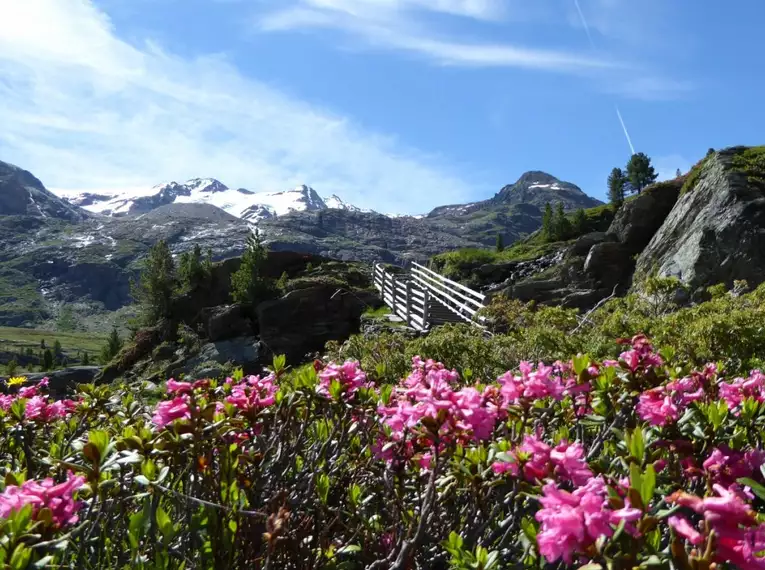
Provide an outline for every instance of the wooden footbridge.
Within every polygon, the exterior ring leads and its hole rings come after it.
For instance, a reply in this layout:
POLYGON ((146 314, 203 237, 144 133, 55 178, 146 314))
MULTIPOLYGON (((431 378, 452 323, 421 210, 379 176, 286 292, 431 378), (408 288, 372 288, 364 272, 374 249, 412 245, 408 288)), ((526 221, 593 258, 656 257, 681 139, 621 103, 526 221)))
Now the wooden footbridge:
POLYGON ((374 283, 386 305, 397 315, 406 321, 409 326, 420 331, 425 331, 435 326, 447 323, 467 322, 483 329, 483 318, 477 315, 478 311, 485 306, 487 300, 486 296, 447 278, 417 263, 411 263, 407 270, 396 268, 388 268, 379 263, 374 265, 374 283))

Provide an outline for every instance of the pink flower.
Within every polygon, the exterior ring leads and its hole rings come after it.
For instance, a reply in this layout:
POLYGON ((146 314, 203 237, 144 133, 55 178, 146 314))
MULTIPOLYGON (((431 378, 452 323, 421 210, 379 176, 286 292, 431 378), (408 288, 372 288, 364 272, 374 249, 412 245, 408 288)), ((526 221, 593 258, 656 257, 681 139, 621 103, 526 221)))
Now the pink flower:
POLYGON ((636 410, 640 418, 656 426, 665 426, 667 423, 676 421, 679 416, 679 412, 678 408, 673 402, 671 397, 667 393, 666 388, 662 386, 645 391, 640 395, 636 410))
POLYGON ((576 555, 580 554, 601 537, 609 537, 613 535, 613 527, 623 521, 630 523, 637 521, 642 515, 641 510, 629 508, 629 504, 624 508, 614 512, 608 505, 605 484, 601 477, 592 478, 583 486, 571 493, 558 489, 554 483, 547 483, 543 488, 543 495, 539 500, 543 507, 536 514, 536 518, 541 524, 537 539, 540 552, 550 564, 562 559, 566 564, 573 564, 576 555))
POLYGON ((729 487, 735 484, 738 478, 757 476, 761 467, 765 462, 765 453, 760 450, 751 450, 744 452, 731 450, 728 446, 722 445, 713 451, 703 464, 703 468, 707 471, 713 482, 729 487))
POLYGON ((562 440, 550 453, 550 459, 555 466, 554 470, 561 480, 570 481, 577 486, 583 485, 592 477, 592 473, 589 468, 584 458, 585 455, 583 446, 579 443, 569 444, 562 440))
POLYGON ((76 404, 70 400, 55 401, 49 404, 43 396, 34 396, 26 402, 25 413, 25 419, 46 422, 50 422, 55 420, 64 418, 76 409, 76 404))
POLYGON ((644 335, 640 334, 632 338, 630 342, 632 349, 621 353, 619 358, 623 366, 633 373, 643 370, 647 370, 659 367, 663 365, 663 360, 654 350, 652 345, 644 335))
POLYGON ((191 392, 192 391, 192 387, 191 383, 187 382, 178 382, 173 379, 169 379, 166 384, 166 389, 168 393, 174 393, 180 395, 191 392))
POLYGON ((580 443, 570 444, 564 441, 560 442, 554 449, 536 437, 527 435, 521 445, 511 455, 511 462, 499 461, 494 463, 492 467, 495 473, 500 474, 508 473, 518 477, 520 470, 518 465, 522 465, 522 472, 525 479, 533 483, 551 477, 556 477, 561 481, 570 481, 576 486, 585 485, 593 476, 584 458, 584 449, 580 443))
POLYGON ((673 516, 668 519, 669 526, 674 529, 677 534, 687 540, 692 544, 698 546, 704 542, 704 538, 702 534, 691 525, 685 517, 677 516, 673 516))
POLYGON ((155 412, 152 418, 152 422, 159 428, 163 428, 177 420, 182 419, 190 419, 191 416, 187 396, 178 396, 171 400, 159 402, 155 408, 155 412))
POLYGON ((765 375, 758 370, 754 370, 747 379, 741 378, 737 378, 730 383, 719 383, 719 393, 721 398, 726 401, 729 409, 733 411, 741 405, 745 399, 752 398, 761 403, 765 400, 765 375))
POLYGON ((8 395, 0 394, 0 410, 8 411, 13 403, 16 399, 16 397, 12 395, 8 395))
POLYGON ((278 389, 276 384, 274 374, 263 378, 259 376, 249 376, 240 383, 233 386, 230 396, 226 397, 226 401, 245 413, 255 410, 259 410, 272 405, 275 403, 275 396, 278 389))
POLYGON ((63 483, 57 484, 52 479, 48 478, 40 482, 34 480, 25 482, 21 486, 9 485, 0 496, 0 518, 8 518, 13 511, 17 511, 27 505, 32 505, 34 519, 42 508, 46 508, 51 511, 53 523, 58 528, 76 523, 78 519, 76 512, 81 508, 81 503, 73 500, 73 493, 84 485, 84 478, 79 476, 75 477, 70 471, 67 478, 63 483))
POLYGON ((552 367, 546 366, 540 362, 536 370, 527 362, 521 362, 519 366, 520 375, 514 375, 509 371, 497 379, 501 386, 500 390, 503 400, 503 405, 506 406, 518 404, 521 400, 533 401, 550 397, 556 400, 561 400, 566 389, 558 372, 552 367))
MULTIPOLYGON (((690 508, 703 517, 705 522, 705 530, 714 531, 716 539, 713 544, 713 560, 717 562, 729 562, 733 567, 745 569, 765 569, 765 559, 758 554, 765 549, 765 526, 758 523, 756 513, 742 499, 739 494, 716 483, 713 487, 718 496, 701 498, 682 492, 677 492, 666 498, 667 502, 676 504, 690 508)), ((699 532, 686 520, 679 517, 673 517, 669 523, 679 535, 695 545, 704 543, 708 538, 699 532)))
POLYGON ((354 398, 356 393, 360 388, 372 386, 367 381, 366 373, 361 370, 359 362, 350 360, 341 365, 331 363, 318 373, 320 381, 317 391, 319 394, 327 398, 331 398, 330 388, 333 381, 338 382, 340 386, 343 399, 350 400, 354 398))

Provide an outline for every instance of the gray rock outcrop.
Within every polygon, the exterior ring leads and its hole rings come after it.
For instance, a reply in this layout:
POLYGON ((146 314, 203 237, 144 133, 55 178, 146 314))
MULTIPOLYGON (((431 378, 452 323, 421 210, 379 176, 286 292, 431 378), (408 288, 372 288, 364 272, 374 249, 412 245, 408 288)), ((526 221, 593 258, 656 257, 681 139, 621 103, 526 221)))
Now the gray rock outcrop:
POLYGON ((659 230, 638 258, 636 271, 641 275, 655 272, 659 275, 677 277, 690 286, 692 290, 718 283, 732 285, 734 280, 746 279, 751 285, 765 281, 765 190, 752 172, 748 173, 736 166, 737 160, 747 149, 733 148, 717 153, 706 161, 694 187, 681 196, 659 230))

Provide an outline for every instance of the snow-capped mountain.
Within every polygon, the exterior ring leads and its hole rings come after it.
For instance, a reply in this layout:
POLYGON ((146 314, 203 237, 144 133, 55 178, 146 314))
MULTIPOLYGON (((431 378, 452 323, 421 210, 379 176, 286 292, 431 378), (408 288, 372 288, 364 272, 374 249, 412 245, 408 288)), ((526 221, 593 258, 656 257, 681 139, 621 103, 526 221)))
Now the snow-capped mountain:
POLYGON ((311 186, 303 185, 283 192, 257 193, 244 188, 232 189, 213 178, 194 178, 182 184, 171 182, 158 185, 151 188, 122 191, 107 191, 87 192, 60 190, 53 190, 57 195, 70 203, 95 213, 111 216, 140 215, 164 205, 175 203, 200 203, 213 205, 237 217, 252 222, 273 218, 293 212, 338 209, 353 211, 368 211, 346 203, 334 194, 324 200, 311 186))

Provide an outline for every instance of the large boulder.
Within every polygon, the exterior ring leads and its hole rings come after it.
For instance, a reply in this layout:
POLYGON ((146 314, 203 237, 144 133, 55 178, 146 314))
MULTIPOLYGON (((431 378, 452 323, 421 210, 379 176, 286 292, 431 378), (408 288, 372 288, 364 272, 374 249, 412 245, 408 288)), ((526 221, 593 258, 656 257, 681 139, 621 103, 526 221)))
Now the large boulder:
POLYGON ((204 326, 206 337, 213 342, 228 338, 252 335, 253 333, 252 322, 245 313, 242 306, 238 304, 214 307, 210 307, 203 309, 200 319, 204 326))
POLYGON ((352 334, 360 332, 360 316, 374 299, 365 299, 366 293, 358 291, 352 292, 334 285, 318 284, 314 286, 295 290, 276 300, 262 303, 256 308, 261 340, 273 354, 285 354, 291 363, 302 361, 307 354, 322 350, 328 340, 343 340, 352 334))
POLYGON ((33 373, 21 374, 27 378, 28 384, 34 384, 47 377, 49 381, 48 390, 51 396, 55 398, 61 398, 74 391, 78 384, 85 384, 94 382, 102 368, 96 366, 78 366, 41 373, 33 373))
POLYGON ((609 236, 623 244, 627 252, 634 254, 641 252, 650 241, 662 225, 677 201, 684 179, 683 177, 655 184, 646 188, 641 194, 632 199, 625 202, 617 212, 607 232, 609 236))
POLYGON ((738 147, 718 152, 704 161, 694 186, 681 196, 662 226, 637 260, 637 272, 641 275, 656 273, 661 276, 675 276, 690 286, 692 290, 719 283, 733 284, 734 280, 746 279, 752 286, 765 280, 765 184, 759 181, 765 177, 765 169, 759 166, 765 157, 765 146, 755 150, 738 147))
POLYGON ((634 262, 627 246, 617 242, 605 242, 594 245, 590 250, 585 261, 583 269, 585 274, 589 279, 603 287, 626 286, 630 280, 631 274, 634 267, 634 262))
POLYGON ((181 371, 187 374, 197 372, 202 368, 207 367, 212 363, 216 363, 220 365, 230 364, 242 367, 246 372, 252 371, 260 365, 264 354, 264 348, 255 336, 246 336, 215 342, 208 343, 202 346, 198 354, 186 362, 181 371))

